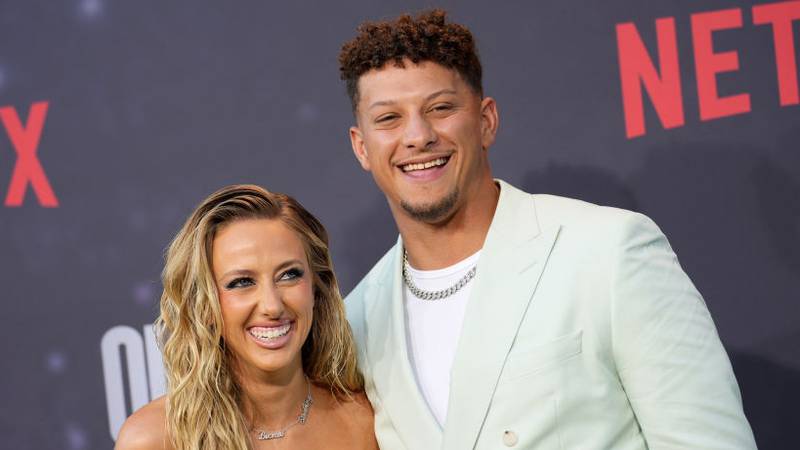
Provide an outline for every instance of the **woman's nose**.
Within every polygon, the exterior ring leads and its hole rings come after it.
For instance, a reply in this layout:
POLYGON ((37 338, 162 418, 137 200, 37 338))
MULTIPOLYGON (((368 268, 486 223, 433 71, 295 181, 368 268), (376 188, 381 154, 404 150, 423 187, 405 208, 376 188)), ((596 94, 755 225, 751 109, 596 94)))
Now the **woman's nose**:
POLYGON ((259 311, 270 318, 280 318, 284 311, 284 305, 280 290, 273 286, 268 286, 259 294, 259 311))

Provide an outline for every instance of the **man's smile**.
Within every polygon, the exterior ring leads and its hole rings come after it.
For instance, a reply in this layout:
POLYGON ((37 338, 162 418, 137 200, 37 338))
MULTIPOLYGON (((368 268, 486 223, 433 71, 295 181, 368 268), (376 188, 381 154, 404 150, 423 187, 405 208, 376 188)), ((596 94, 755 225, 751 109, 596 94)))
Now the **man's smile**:
POLYGON ((400 166, 400 169, 404 172, 409 172, 422 170, 443 166, 449 161, 450 157, 449 156, 445 157, 441 157, 431 160, 423 162, 412 163, 408 163, 400 166))

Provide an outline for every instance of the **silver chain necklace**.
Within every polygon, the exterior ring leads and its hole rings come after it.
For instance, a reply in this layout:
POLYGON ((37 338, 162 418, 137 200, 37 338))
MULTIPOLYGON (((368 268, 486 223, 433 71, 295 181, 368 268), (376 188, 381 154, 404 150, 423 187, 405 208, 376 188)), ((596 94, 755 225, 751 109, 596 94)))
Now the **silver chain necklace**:
POLYGON ((292 423, 281 429, 276 431, 268 431, 252 429, 250 430, 257 434, 257 440, 269 440, 280 439, 286 436, 287 431, 294 426, 300 424, 305 424, 307 420, 309 409, 313 403, 313 399, 311 394, 310 381, 306 375, 306 379, 308 387, 308 393, 301 406, 301 412, 297 419, 292 423))
POLYGON ((456 293, 473 279, 476 273, 476 265, 471 268, 458 282, 446 289, 435 291, 426 291, 421 289, 415 285, 410 275, 407 252, 404 248, 402 275, 406 285, 414 296, 422 300, 434 301, 446 298, 456 293))

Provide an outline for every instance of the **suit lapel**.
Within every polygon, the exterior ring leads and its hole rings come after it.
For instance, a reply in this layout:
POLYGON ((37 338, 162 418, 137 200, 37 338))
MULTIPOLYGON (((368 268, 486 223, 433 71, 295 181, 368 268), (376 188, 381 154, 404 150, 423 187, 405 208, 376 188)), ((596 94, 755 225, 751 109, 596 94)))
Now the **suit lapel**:
POLYGON ((447 420, 444 429, 443 448, 463 450, 474 447, 488 410, 502 368, 537 285, 557 236, 560 227, 540 231, 532 197, 500 181, 501 187, 500 199, 478 263, 477 275, 467 308, 452 370, 447 420))
POLYGON ((366 314, 367 340, 367 355, 372 372, 374 384, 382 404, 389 416, 397 432, 409 449, 432 449, 440 447, 442 435, 441 430, 419 390, 408 355, 401 278, 402 257, 401 255, 402 243, 399 239, 397 245, 392 249, 393 255, 383 274, 378 277, 378 281, 366 295, 369 300, 366 314))

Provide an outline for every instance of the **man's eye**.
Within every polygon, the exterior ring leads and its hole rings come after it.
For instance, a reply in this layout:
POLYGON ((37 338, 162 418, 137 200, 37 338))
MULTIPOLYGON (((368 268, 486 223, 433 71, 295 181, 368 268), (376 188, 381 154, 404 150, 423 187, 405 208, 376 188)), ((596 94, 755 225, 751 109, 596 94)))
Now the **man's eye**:
POLYGON ((305 274, 302 270, 298 268, 294 268, 288 270, 282 274, 279 280, 282 281, 293 280, 301 278, 305 274))
POLYGON ((392 114, 382 116, 378 117, 375 121, 377 123, 384 123, 389 122, 397 118, 399 116, 392 114))
POLYGON ((431 108, 431 111, 447 111, 452 110, 453 106, 449 104, 437 104, 431 108))
POLYGON ((225 289, 231 289, 247 287, 251 286, 255 284, 255 282, 252 278, 248 277, 241 277, 233 280, 226 284, 225 289))

